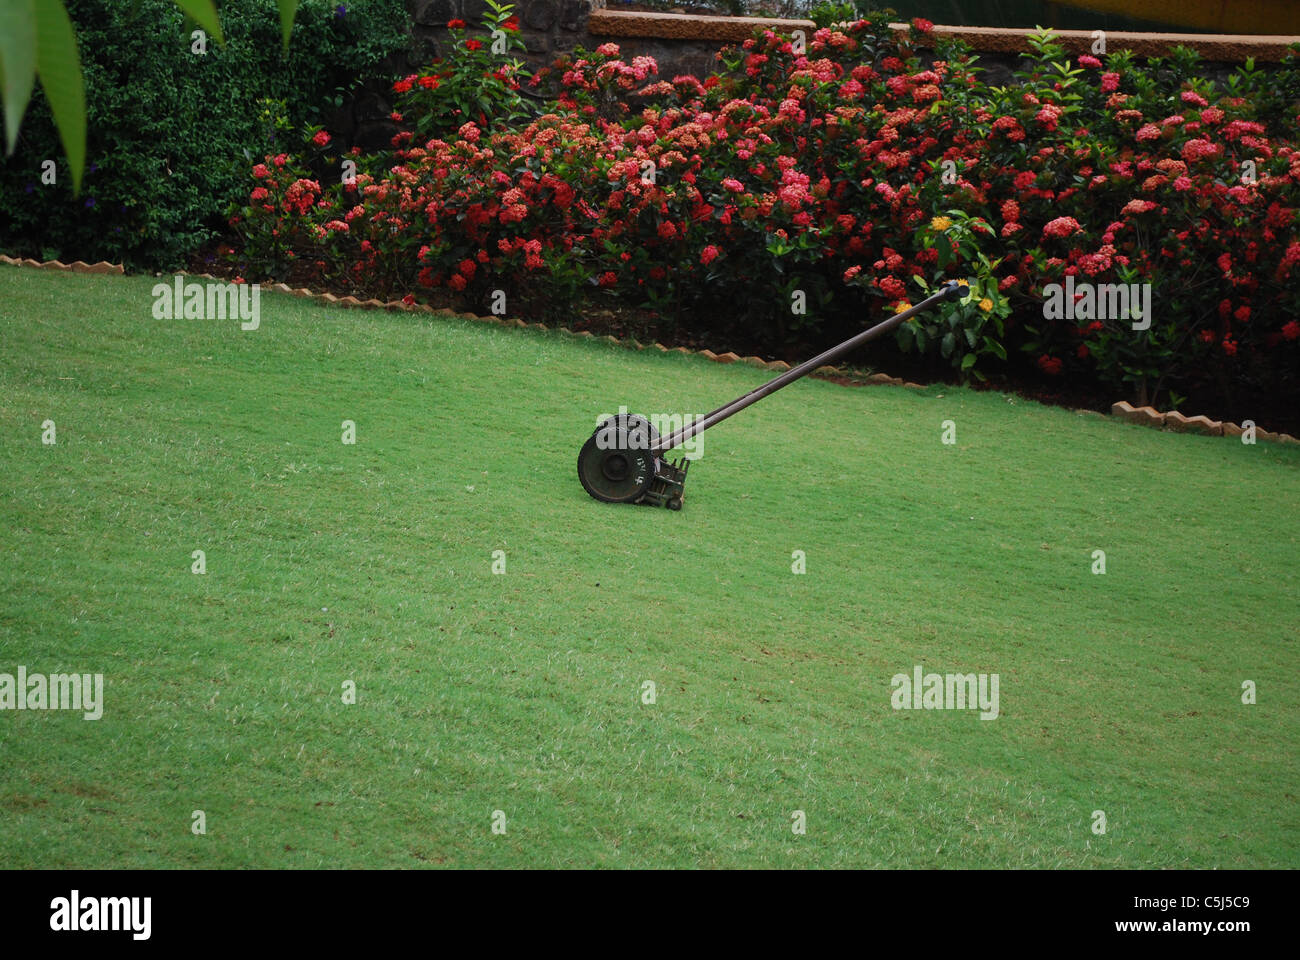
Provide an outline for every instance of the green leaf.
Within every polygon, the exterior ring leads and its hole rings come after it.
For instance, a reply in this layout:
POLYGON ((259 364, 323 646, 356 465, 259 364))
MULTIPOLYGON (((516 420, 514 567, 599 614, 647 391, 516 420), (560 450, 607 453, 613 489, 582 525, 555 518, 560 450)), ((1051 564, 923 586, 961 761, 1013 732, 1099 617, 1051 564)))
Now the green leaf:
POLYGON ((294 23, 298 6, 298 0, 277 0, 280 14, 283 51, 288 52, 290 36, 294 23))
POLYGON ((955 338, 953 332, 950 331, 944 335, 941 341, 941 354, 945 359, 951 356, 955 347, 955 338))
POLYGON ((224 39, 219 18, 215 8, 211 0, 174 0, 175 4, 188 16, 220 44, 224 45, 224 39))
POLYGON ((79 194, 86 153, 86 118, 84 84, 72 24, 60 0, 40 0, 34 5, 36 28, 36 61, 38 74, 57 127, 73 177, 74 195, 79 194))
POLYGON ((974 366, 977 360, 975 353, 968 353, 963 356, 961 363, 961 369, 964 373, 974 366))
POLYGON ((3 94, 2 102, 5 118, 6 152, 12 155, 21 121, 33 89, 36 73, 36 23, 32 0, 6 0, 0 7, 0 82, 3 94))

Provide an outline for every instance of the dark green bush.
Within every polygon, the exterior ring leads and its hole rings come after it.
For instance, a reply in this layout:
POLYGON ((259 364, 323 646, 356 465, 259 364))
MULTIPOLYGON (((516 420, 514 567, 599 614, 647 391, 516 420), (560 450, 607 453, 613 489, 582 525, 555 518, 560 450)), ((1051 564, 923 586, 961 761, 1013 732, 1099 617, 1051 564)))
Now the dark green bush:
POLYGON ((856 6, 853 2, 828 2, 824 1, 813 5, 809 10, 807 16, 819 27, 827 27, 840 22, 850 22, 859 18, 856 6))
POLYGON ((227 0, 220 4, 226 47, 208 41, 206 55, 192 53, 192 29, 170 0, 68 0, 68 11, 75 24, 86 85, 88 125, 87 164, 81 196, 73 197, 69 171, 46 104, 38 89, 25 118, 15 155, 0 160, 0 247, 13 255, 122 262, 137 267, 170 268, 181 264, 224 226, 223 212, 240 193, 250 151, 264 149, 256 101, 267 97, 284 100, 293 122, 328 124, 350 88, 380 71, 384 59, 408 43, 408 20, 403 0, 302 0, 287 56, 283 55, 276 4, 268 0, 227 0), (57 183, 42 184, 42 162, 57 162, 57 183))

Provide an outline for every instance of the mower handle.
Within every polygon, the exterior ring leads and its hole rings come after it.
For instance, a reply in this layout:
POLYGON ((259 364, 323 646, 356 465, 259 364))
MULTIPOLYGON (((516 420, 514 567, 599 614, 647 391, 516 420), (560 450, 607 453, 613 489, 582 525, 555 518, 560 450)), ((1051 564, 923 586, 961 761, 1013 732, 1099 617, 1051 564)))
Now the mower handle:
POLYGON ((748 393, 713 411, 701 419, 652 445, 649 452, 661 455, 752 404, 859 346, 890 331, 920 312, 941 302, 959 299, 969 293, 969 287, 951 280, 929 297, 912 307, 880 322, 864 331, 785 372, 748 393))

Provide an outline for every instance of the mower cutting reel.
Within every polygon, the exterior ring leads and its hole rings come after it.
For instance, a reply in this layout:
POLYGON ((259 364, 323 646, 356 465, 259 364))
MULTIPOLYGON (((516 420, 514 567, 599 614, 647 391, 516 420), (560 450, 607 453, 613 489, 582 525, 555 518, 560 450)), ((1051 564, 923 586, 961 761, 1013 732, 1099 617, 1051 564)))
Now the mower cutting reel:
POLYGON ((689 462, 684 459, 672 462, 658 456, 654 451, 660 441, 659 434, 646 418, 633 414, 621 414, 603 421, 581 449, 578 460, 578 473, 583 486, 592 497, 605 502, 662 504, 673 510, 681 510, 683 487, 689 462))
POLYGON ((606 502, 663 505, 676 511, 682 508, 685 478, 690 464, 685 458, 670 462, 664 454, 717 423, 861 345, 892 330, 916 314, 945 300, 955 300, 967 295, 969 288, 952 280, 922 302, 875 325, 709 413, 667 437, 661 437, 647 418, 634 414, 621 414, 603 421, 581 449, 578 459, 578 475, 583 486, 593 498, 606 502))

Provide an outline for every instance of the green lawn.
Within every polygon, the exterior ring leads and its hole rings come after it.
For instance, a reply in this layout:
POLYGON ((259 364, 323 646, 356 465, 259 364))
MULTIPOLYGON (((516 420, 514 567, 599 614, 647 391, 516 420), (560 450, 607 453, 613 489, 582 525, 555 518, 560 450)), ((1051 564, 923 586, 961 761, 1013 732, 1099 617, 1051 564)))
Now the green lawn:
POLYGON ((74 275, 0 266, 0 672, 103 672, 103 719, 61 711, 0 711, 0 866, 1246 867, 1300 867, 1300 653, 1300 448, 1163 433, 1002 396, 935 385, 924 392, 801 381, 708 433, 681 512, 596 503, 574 473, 578 449, 602 412, 703 413, 767 379, 762 370, 448 318, 324 308, 266 292, 260 329, 243 333, 237 321, 154 320, 149 279, 74 275), (997 673, 1001 716, 988 722, 970 710, 893 710, 890 678, 919 664, 938 673, 997 673), (940 443, 942 421, 956 422, 957 444, 940 443), (341 443, 342 421, 356 421, 356 445, 341 443), (41 443, 44 420, 56 422, 57 444, 41 443), (1106 575, 1091 573, 1095 549, 1106 551, 1106 575), (807 574, 791 573, 793 551, 805 551, 807 574), (1257 683, 1258 704, 1241 703, 1246 680, 1257 683), (191 574, 192 552, 202 549, 208 572, 191 574), (205 811, 207 834, 190 831, 194 810, 205 811), (792 833, 794 810, 806 812, 807 834, 792 833), (1093 833, 1093 810, 1105 811, 1107 833, 1093 833), (505 550, 506 574, 492 574, 495 550, 505 550))

